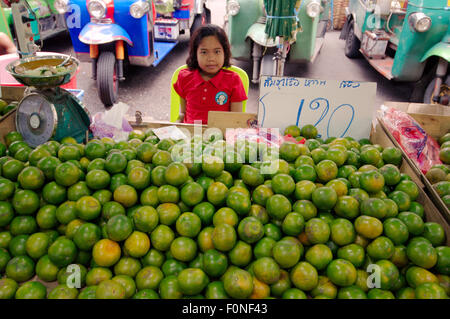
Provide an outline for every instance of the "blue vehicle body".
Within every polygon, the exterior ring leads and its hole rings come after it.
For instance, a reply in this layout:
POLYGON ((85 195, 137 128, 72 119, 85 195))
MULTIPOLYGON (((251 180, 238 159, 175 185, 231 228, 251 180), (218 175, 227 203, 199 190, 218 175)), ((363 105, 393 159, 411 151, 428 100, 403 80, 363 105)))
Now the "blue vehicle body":
POLYGON ((208 18, 209 11, 205 4, 206 0, 174 0, 174 7, 171 12, 157 13, 155 9, 155 4, 150 0, 69 0, 69 5, 66 14, 67 25, 77 58, 84 62, 92 62, 92 73, 97 82, 100 98, 106 106, 114 104, 118 97, 118 81, 124 81, 123 71, 124 62, 134 65, 150 67, 158 65, 164 58, 178 43, 178 36, 188 30, 192 31, 201 24, 211 22, 208 18), (100 18, 91 16, 88 10, 90 1, 100 1, 105 7, 104 15, 100 18), (147 9, 141 18, 136 18, 131 15, 130 6, 137 4, 148 4, 147 9), (107 69, 113 69, 110 73, 107 69))

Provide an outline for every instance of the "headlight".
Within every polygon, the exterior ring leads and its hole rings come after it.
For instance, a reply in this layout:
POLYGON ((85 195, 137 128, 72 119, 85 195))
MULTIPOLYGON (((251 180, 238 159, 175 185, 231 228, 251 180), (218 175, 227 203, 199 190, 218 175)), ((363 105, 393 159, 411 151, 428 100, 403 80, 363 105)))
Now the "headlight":
POLYGON ((306 11, 308 16, 312 18, 315 18, 319 16, 321 11, 321 6, 320 1, 315 0, 311 0, 306 7, 306 11))
POLYGON ((130 13, 133 18, 139 19, 141 18, 149 11, 150 7, 148 3, 149 2, 140 1, 133 3, 130 7, 130 13))
POLYGON ((106 11, 106 6, 104 2, 100 0, 91 0, 88 5, 88 11, 91 16, 98 19, 105 17, 106 11))
POLYGON ((229 15, 234 16, 238 14, 240 10, 240 5, 238 1, 236 0, 229 0, 227 4, 227 11, 229 15))
POLYGON ((54 4, 54 8, 56 9, 59 14, 63 14, 69 11, 69 0, 55 0, 54 4))
POLYGON ((413 13, 410 15, 408 20, 410 25, 415 31, 420 32, 425 32, 429 30, 432 24, 431 18, 429 17, 425 14, 421 12, 415 12, 417 13, 413 13))

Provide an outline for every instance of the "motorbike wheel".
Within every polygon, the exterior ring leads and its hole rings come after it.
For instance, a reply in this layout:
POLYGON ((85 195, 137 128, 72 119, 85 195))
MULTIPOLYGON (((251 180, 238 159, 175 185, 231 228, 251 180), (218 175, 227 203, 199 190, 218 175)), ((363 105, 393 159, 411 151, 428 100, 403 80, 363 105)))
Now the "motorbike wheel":
POLYGON ((204 9, 205 15, 205 22, 206 24, 210 24, 211 22, 211 10, 205 7, 204 9))
POLYGON ((358 57, 360 53, 359 51, 360 47, 361 44, 359 39, 355 36, 354 31, 354 21, 351 21, 349 26, 348 29, 349 29, 346 40, 345 45, 345 54, 348 58, 353 59, 358 57))
POLYGON ((194 21, 190 29, 190 33, 191 35, 199 28, 203 25, 212 23, 211 22, 211 11, 205 7, 204 8, 201 14, 197 14, 194 19, 194 21))
MULTIPOLYGON (((449 105, 450 75, 447 75, 445 83, 442 83, 440 93, 441 98, 440 99, 440 103, 444 105, 449 105)), ((423 98, 423 103, 428 104, 435 104, 437 103, 432 101, 432 96, 436 80, 435 77, 428 85, 425 91, 423 98)))
POLYGON ((116 59, 114 53, 110 52, 102 52, 99 57, 97 64, 97 86, 100 98, 102 102, 105 106, 112 106, 117 100, 118 96, 118 92, 119 82, 116 72, 116 59))

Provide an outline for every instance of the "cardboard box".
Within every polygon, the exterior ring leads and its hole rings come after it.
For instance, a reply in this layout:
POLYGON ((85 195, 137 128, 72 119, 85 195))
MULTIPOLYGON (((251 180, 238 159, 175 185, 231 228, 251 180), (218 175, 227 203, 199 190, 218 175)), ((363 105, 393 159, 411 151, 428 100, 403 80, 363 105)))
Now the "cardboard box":
POLYGON ((219 128, 225 136, 226 128, 248 128, 254 126, 257 120, 257 114, 252 113, 232 112, 228 112, 210 111, 208 114, 208 125, 198 125, 181 123, 177 123, 166 121, 157 121, 150 117, 141 117, 139 113, 134 116, 129 115, 125 116, 127 120, 134 129, 146 130, 150 128, 158 128, 166 126, 176 126, 182 130, 187 130, 193 137, 196 127, 196 126, 203 131, 209 128, 219 128))
POLYGON ((426 132, 436 140, 450 131, 450 107, 441 105, 424 104, 414 103, 386 102, 384 104, 389 107, 393 107, 401 110, 405 112, 415 119, 426 132))
POLYGON ((251 128, 256 127, 257 123, 257 114, 252 113, 232 112, 228 112, 210 111, 208 114, 208 128, 220 128, 225 137, 226 129, 243 128, 251 128))
MULTIPOLYGON (((150 117, 141 117, 141 118, 129 115, 124 116, 134 130, 135 129, 145 131, 148 129, 152 129, 159 128, 167 126, 175 126, 184 132, 188 131, 190 135, 193 136, 196 128, 193 124, 177 123, 166 121, 157 121, 150 117)), ((197 130, 198 128, 202 133, 207 127, 206 125, 197 125, 197 130)))
MULTIPOLYGON (((450 131, 450 108, 447 106, 411 103, 385 102, 385 106, 393 107, 404 111, 416 120, 419 124, 429 135, 435 139, 437 139, 450 131)), ((405 160, 413 171, 416 177, 424 187, 428 195, 450 224, 450 209, 447 207, 426 177, 412 159, 408 157, 388 129, 383 125, 383 121, 380 117, 378 120, 386 135, 391 141, 394 147, 401 149, 405 160)), ((415 182, 419 185, 418 181, 415 182)))

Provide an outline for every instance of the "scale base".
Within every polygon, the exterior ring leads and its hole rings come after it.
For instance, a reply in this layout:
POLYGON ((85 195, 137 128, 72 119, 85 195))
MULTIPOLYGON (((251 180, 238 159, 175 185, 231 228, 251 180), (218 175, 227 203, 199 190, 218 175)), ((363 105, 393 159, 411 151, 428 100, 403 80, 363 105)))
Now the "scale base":
POLYGON ((79 144, 86 141, 86 134, 89 130, 91 119, 88 111, 81 101, 68 91, 58 87, 49 89, 30 89, 26 95, 19 104, 16 115, 16 128, 22 135, 24 139, 30 146, 35 147, 51 139, 59 141, 68 136, 75 138, 79 144))

